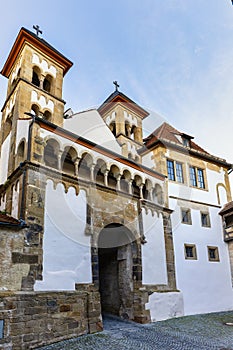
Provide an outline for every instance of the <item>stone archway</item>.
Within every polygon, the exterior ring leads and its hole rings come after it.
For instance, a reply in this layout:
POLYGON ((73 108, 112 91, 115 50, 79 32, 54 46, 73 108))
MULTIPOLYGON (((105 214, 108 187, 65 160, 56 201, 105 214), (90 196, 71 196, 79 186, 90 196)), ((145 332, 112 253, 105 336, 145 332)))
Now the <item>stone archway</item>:
POLYGON ((99 288, 101 299, 102 312, 114 314, 129 319, 133 319, 133 258, 132 245, 135 238, 130 230, 124 226, 119 224, 109 224, 99 233, 98 246, 99 270, 99 288))

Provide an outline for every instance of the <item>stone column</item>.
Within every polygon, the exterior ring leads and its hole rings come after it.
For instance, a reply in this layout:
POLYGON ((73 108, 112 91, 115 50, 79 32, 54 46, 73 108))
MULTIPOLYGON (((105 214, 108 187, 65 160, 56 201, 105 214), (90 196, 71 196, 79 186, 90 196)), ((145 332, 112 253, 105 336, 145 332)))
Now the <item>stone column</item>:
POLYGON ((77 157, 78 158, 74 159, 75 171, 75 176, 79 177, 78 176, 78 169, 79 163, 81 158, 77 157))
POLYGON ((63 153, 60 149, 57 155, 58 161, 58 170, 62 170, 62 166, 61 161, 62 153, 63 153))
POLYGON ((129 183, 128 181, 128 186, 129 194, 133 195, 132 194, 132 185, 133 179, 130 179, 129 183))
POLYGON ((143 199, 143 188, 144 184, 143 183, 139 186, 140 190, 140 198, 143 199))
POLYGON ((92 164, 90 168, 90 173, 91 181, 94 182, 94 172, 95 164, 92 164))
POLYGON ((152 188, 148 190, 148 198, 151 202, 152 201, 152 188))
POLYGON ((134 140, 141 143, 142 141, 142 129, 140 127, 136 127, 134 133, 134 140))
POLYGON ((174 251, 173 236, 172 232, 171 217, 170 219, 171 212, 164 212, 162 213, 163 217, 164 236, 165 240, 166 257, 167 267, 168 285, 172 290, 176 290, 176 283, 175 266, 174 251))
POLYGON ((108 186, 108 176, 109 170, 106 170, 104 173, 104 184, 107 188, 108 186))
POLYGON ((120 184, 121 174, 117 175, 117 183, 116 188, 117 190, 121 190, 120 184))

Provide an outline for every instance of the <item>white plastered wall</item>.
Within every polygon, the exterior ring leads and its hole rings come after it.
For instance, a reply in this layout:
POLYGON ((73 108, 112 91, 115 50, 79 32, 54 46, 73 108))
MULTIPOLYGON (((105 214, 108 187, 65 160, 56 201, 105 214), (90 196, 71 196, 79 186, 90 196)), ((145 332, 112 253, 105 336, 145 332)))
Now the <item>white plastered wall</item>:
POLYGON ((149 301, 146 305, 146 309, 151 311, 150 312, 151 320, 152 322, 164 320, 175 317, 183 316, 184 314, 183 296, 182 293, 178 292, 171 292, 163 293, 155 292, 149 296, 149 301))
POLYGON ((28 132, 29 126, 31 122, 31 120, 18 120, 17 123, 17 127, 16 144, 16 148, 15 152, 17 152, 17 151, 19 144, 23 138, 24 139, 27 140, 28 138, 28 132))
POLYGON ((74 189, 70 188, 67 194, 65 193, 63 185, 59 183, 56 189, 54 189, 52 181, 48 181, 46 189, 45 210, 45 225, 43 245, 43 281, 36 281, 34 288, 36 290, 75 290, 75 283, 92 283, 91 254, 90 236, 85 235, 86 219, 86 194, 84 190, 81 190, 77 197, 74 189))
POLYGON ((13 189, 12 202, 12 210, 11 214, 13 217, 18 219, 19 200, 19 182, 17 182, 16 187, 15 185, 13 189))
POLYGON ((205 206, 205 211, 209 213, 210 217, 211 227, 201 227, 201 216, 200 212, 204 209, 203 205, 198 208, 197 204, 193 209, 191 206, 192 225, 181 224, 180 204, 178 205, 176 200, 170 200, 170 201, 170 207, 175 210, 172 216, 173 238, 174 244, 176 273, 177 281, 177 288, 183 293, 184 299, 184 308, 185 314, 193 314, 229 310, 233 309, 233 292, 231 282, 231 278, 229 258, 227 245, 223 240, 223 236, 221 219, 218 214, 219 208, 205 206), (191 260, 185 259, 184 248, 184 244, 195 244, 197 253, 197 260, 191 260), (218 247, 220 261, 209 261, 208 256, 208 246, 218 247))
POLYGON ((95 143, 115 152, 121 155, 121 148, 110 129, 108 128, 100 115, 97 110, 91 110, 80 113, 75 114, 72 118, 64 120, 64 128, 95 143))
POLYGON ((0 183, 3 184, 7 179, 8 166, 9 154, 10 146, 11 132, 10 132, 3 144, 2 147, 1 152, 0 169, 1 169, 0 174, 0 183))
POLYGON ((162 284, 167 284, 167 278, 166 259, 165 246, 163 224, 163 220, 161 215, 159 215, 159 218, 155 212, 154 217, 149 209, 147 214, 143 208, 142 213, 144 233, 146 238, 146 243, 142 245, 142 283, 151 285, 162 284))

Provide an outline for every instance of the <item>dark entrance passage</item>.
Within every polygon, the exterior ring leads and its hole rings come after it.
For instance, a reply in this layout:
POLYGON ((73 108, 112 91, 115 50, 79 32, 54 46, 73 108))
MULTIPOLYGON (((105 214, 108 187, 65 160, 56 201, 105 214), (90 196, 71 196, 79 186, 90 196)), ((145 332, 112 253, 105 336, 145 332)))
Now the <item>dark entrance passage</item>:
POLYGON ((133 235, 125 226, 117 224, 112 224, 105 227, 100 233, 98 243, 99 267, 99 278, 102 312, 118 315, 124 318, 132 319, 133 313, 132 307, 133 301, 133 268, 132 249, 131 245, 133 241, 133 235))

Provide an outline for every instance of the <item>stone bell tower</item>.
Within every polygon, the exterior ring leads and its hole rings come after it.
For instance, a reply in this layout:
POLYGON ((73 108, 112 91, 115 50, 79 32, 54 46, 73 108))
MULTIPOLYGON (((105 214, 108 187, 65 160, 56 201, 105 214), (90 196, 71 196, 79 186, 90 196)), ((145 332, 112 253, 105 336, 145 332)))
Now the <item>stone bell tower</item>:
POLYGON ((147 117, 149 113, 125 95, 118 90, 119 86, 115 80, 114 84, 116 87, 115 91, 109 96, 99 108, 98 110, 106 124, 107 124, 119 143, 122 147, 122 155, 137 162, 141 162, 140 156, 137 151, 139 149, 143 146, 142 124, 142 120, 147 117))
POLYGON ((63 117, 65 101, 62 98, 62 92, 63 78, 72 65, 72 62, 66 58, 43 39, 38 36, 42 33, 38 26, 34 26, 36 34, 24 28, 21 28, 4 66, 0 73, 8 79, 8 84, 6 100, 2 109, 2 126, 1 124, 2 136, 0 142, 0 148, 9 136, 9 146, 10 150, 8 164, 8 170, 7 175, 9 176, 15 168, 15 154, 17 151, 17 140, 20 136, 20 130, 19 121, 29 117, 24 112, 29 112, 60 126, 63 126, 63 117))

